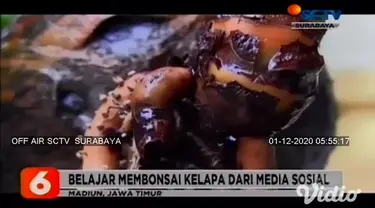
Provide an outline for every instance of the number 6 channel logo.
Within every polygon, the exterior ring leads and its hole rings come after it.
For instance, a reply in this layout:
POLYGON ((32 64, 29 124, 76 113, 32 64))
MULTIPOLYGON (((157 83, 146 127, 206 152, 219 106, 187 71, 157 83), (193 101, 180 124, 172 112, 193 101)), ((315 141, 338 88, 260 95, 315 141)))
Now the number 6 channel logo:
POLYGON ((24 198, 31 199, 52 199, 57 198, 60 193, 60 174, 58 170, 54 168, 24 168, 21 173, 21 194, 24 198))

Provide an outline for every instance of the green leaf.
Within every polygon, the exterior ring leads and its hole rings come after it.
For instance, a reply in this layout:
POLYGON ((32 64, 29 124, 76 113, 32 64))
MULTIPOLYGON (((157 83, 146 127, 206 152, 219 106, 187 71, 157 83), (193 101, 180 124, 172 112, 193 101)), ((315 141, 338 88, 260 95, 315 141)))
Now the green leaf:
POLYGON ((8 27, 10 25, 17 15, 0 15, 1 23, 1 29, 8 27))

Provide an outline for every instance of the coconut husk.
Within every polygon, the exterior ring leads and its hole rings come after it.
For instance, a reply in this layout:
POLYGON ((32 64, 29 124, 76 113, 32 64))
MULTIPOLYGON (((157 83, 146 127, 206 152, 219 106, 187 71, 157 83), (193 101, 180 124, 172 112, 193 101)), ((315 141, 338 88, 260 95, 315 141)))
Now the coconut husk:
MULTIPOLYGON (((196 38, 205 24, 213 16, 189 15, 178 15, 173 17, 156 17, 158 24, 163 24, 164 32, 158 34, 147 44, 157 46, 145 53, 141 51, 135 51, 129 56, 114 56, 110 54, 100 55, 95 43, 103 39, 103 34, 112 28, 137 24, 141 24, 144 20, 137 22, 138 16, 133 18, 115 16, 109 17, 101 22, 97 28, 91 26, 92 36, 80 40, 78 45, 60 43, 61 38, 56 38, 45 29, 45 21, 41 22, 40 28, 30 27, 38 24, 33 20, 16 33, 7 36, 9 45, 3 51, 1 59, 1 72, 6 81, 2 86, 2 91, 7 93, 2 102, 2 120, 1 124, 2 152, 2 158, 11 158, 12 162, 4 161, 3 166, 2 191, 11 192, 17 192, 19 188, 18 179, 20 170, 25 167, 36 166, 48 166, 73 169, 80 167, 80 161, 74 154, 82 147, 67 146, 63 147, 24 147, 14 148, 8 140, 13 136, 51 136, 55 135, 76 136, 82 129, 74 128, 74 119, 78 115, 56 114, 56 107, 57 89, 62 86, 83 96, 89 105, 85 111, 84 115, 91 116, 100 103, 98 98, 100 93, 106 92, 114 86, 112 76, 120 76, 126 79, 128 72, 135 71, 151 70, 164 65, 171 55, 181 56, 194 50, 196 38)), ((317 99, 297 123, 281 134, 286 135, 294 134, 305 135, 334 135, 335 130, 336 108, 330 80, 326 70, 321 74, 321 89, 317 99)), ((323 168, 329 155, 333 148, 284 147, 277 149, 279 168, 323 168)), ((210 158, 211 153, 195 140, 203 139, 183 132, 185 140, 176 147, 176 152, 180 152, 180 158, 194 155, 181 164, 176 164, 176 168, 203 168, 212 162, 210 158)), ((65 17, 45 15, 42 19, 50 19, 49 24, 53 24, 65 17)), ((234 148, 228 152, 226 157, 231 158, 234 148)))

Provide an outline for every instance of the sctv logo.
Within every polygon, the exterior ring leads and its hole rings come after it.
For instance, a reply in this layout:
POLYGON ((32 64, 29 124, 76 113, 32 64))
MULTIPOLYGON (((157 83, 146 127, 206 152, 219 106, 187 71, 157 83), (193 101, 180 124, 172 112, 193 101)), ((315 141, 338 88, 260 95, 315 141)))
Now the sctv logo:
POLYGON ((319 9, 309 10, 303 10, 300 5, 295 4, 288 6, 288 13, 293 16, 301 15, 302 19, 303 20, 307 22, 322 21, 324 21, 329 20, 329 16, 333 16, 333 20, 339 20, 342 14, 342 11, 340 10, 323 10, 319 9))
POLYGON ((302 14, 302 19, 306 21, 322 21, 329 20, 329 16, 332 16, 334 20, 339 20, 341 16, 342 13, 341 10, 303 10, 301 16, 302 14))

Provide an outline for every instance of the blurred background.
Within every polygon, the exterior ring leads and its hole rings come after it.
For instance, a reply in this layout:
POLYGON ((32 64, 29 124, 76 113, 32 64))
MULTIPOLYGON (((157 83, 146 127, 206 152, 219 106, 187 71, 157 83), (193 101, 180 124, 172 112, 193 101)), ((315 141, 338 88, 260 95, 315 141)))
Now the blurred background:
POLYGON ((344 15, 340 20, 340 25, 338 29, 330 31, 323 40, 321 48, 321 52, 324 56, 329 70, 334 80, 334 88, 336 97, 339 103, 340 111, 340 116, 337 123, 338 131, 338 135, 350 136, 351 142, 349 147, 338 147, 331 156, 327 168, 334 169, 343 170, 347 187, 351 189, 361 188, 362 190, 370 192, 375 192, 375 150, 375 55, 374 51, 375 45, 375 27, 372 26, 375 19, 375 15, 344 15))
MULTIPOLYGON (((12 147, 6 139, 16 135, 36 135, 40 136, 63 135, 74 135, 82 133, 85 125, 90 122, 94 111, 99 105, 98 94, 106 92, 113 87, 112 77, 116 75, 126 77, 129 72, 150 69, 163 66, 171 54, 181 55, 194 49, 196 37, 204 22, 211 17, 198 15, 149 15, 143 16, 83 15, 51 15, 37 16, 33 15, 9 16, 1 15, 2 34, 1 73, 1 163, 3 164, 2 191, 17 191, 18 171, 27 166, 52 166, 60 168, 78 168, 80 161, 74 156, 79 147, 56 147, 52 148, 12 147)), ((337 135, 347 136, 351 138, 349 147, 338 147, 334 150, 318 150, 328 154, 316 165, 298 165, 289 167, 304 168, 323 168, 344 170, 345 182, 348 189, 361 189, 366 192, 375 192, 375 108, 375 67, 374 60, 375 15, 341 15, 339 28, 328 32, 324 38, 320 50, 326 60, 328 71, 333 80, 334 93, 338 103, 339 117, 337 121, 337 135), (325 161, 329 155, 328 165, 325 161)), ((311 110, 314 119, 307 113, 302 120, 314 120, 327 125, 328 133, 334 130, 329 121, 335 118, 334 109, 324 103, 315 105, 315 110, 311 110), (330 111, 319 111, 319 107, 330 111)), ((299 160, 291 157, 284 160, 299 160)), ((328 97, 332 97, 328 88, 328 97)), ((324 133, 314 132, 319 135, 324 133)), ((307 160, 305 155, 302 160, 307 160)), ((299 161, 304 164, 309 162, 299 161)))

